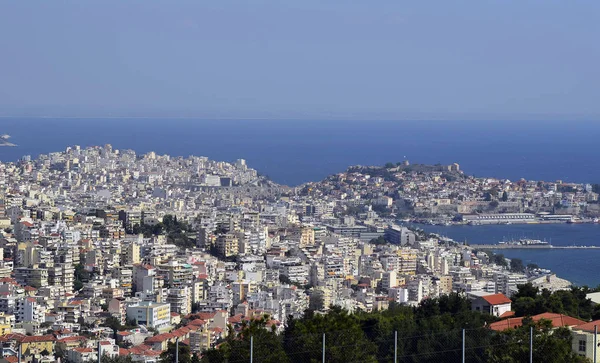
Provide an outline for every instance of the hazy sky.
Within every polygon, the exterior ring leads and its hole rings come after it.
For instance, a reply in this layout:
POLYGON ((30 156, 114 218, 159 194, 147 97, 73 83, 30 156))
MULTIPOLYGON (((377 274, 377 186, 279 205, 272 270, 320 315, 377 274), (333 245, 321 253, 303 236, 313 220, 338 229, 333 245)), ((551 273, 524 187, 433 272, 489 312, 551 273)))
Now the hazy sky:
POLYGON ((600 1, 504 0, 439 1, 417 0, 329 1, 325 0, 169 1, 136 0, 70 1, 0 1, 0 115, 105 116, 177 116, 251 118, 376 118, 399 119, 428 118, 467 119, 600 119, 600 1))

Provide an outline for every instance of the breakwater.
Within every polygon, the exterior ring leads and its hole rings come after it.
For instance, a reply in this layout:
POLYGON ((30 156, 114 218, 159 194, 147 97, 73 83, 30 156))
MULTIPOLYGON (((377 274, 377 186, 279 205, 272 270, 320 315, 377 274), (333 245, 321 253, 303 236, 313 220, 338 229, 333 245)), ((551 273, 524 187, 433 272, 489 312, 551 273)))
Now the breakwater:
POLYGON ((522 245, 500 244, 476 244, 472 245, 468 245, 473 249, 495 249, 493 250, 502 249, 600 249, 600 246, 565 246, 543 245, 522 245))

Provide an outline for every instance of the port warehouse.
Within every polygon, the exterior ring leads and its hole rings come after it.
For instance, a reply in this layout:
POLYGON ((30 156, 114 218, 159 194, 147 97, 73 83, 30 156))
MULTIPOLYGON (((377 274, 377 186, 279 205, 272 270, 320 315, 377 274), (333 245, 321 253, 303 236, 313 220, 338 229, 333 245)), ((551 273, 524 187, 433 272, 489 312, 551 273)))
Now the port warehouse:
MULTIPOLYGON (((531 213, 508 213, 504 214, 472 214, 462 215, 463 220, 467 222, 491 223, 514 222, 519 222, 523 223, 536 221, 536 215, 531 213)), ((572 215, 539 214, 538 218, 543 220, 552 221, 568 221, 572 219, 572 215)))

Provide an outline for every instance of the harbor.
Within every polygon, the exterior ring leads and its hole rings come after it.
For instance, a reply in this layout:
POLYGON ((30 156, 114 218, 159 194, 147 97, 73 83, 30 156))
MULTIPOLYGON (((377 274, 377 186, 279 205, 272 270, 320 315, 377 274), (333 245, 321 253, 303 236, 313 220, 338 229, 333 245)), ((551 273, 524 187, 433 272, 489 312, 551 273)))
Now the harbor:
POLYGON ((522 244, 477 244, 468 246, 474 249, 489 249, 493 250, 508 249, 600 249, 600 246, 556 246, 548 244, 534 244, 528 245, 522 244))
POLYGON ((555 223, 557 224, 523 224, 501 225, 463 226, 445 226, 423 225, 419 226, 427 233, 434 233, 448 237, 457 242, 466 244, 475 249, 494 250, 501 253, 508 258, 520 258, 526 263, 533 263, 551 270, 559 276, 580 286, 584 285, 593 286, 600 284, 600 279, 594 269, 600 256, 600 241, 598 237, 600 233, 600 225, 594 223, 580 224, 555 223), (548 241, 553 247, 543 246, 502 246, 498 241, 507 241, 516 240, 526 238, 544 241, 548 241))

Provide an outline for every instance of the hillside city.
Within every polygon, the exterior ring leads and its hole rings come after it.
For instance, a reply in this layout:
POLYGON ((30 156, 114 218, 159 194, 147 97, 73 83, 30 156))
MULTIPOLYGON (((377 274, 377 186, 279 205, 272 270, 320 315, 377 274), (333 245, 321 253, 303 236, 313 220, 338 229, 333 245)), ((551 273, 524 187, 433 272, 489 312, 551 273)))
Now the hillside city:
MULTIPOLYGON (((416 228, 414 223, 441 224, 572 223, 595 222, 600 215, 597 185, 473 177, 464 174, 459 165, 411 165, 407 160, 378 167, 355 166, 319 181, 292 187, 280 185, 259 174, 241 158, 233 163, 213 161, 205 157, 173 157, 152 152, 141 155, 107 145, 99 147, 69 147, 64 151, 0 164, 0 339, 3 359, 16 362, 87 362, 103 356, 109 358, 128 357, 134 362, 157 363, 173 343, 184 344, 197 359, 253 320, 264 319, 265 327, 281 335, 292 319, 340 308, 350 313, 383 311, 397 305, 417 307, 427 300, 455 293, 470 299, 472 309, 497 318, 491 329, 502 330, 515 325, 511 299, 525 283, 550 293, 570 290, 571 284, 539 266, 530 265, 460 243, 416 228)), ((587 321, 560 319, 573 332, 575 352, 591 333, 587 321)), ((591 344, 580 354, 591 358, 591 344)))

